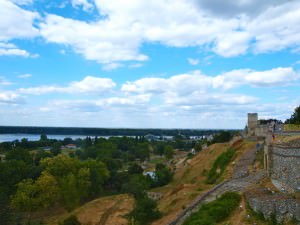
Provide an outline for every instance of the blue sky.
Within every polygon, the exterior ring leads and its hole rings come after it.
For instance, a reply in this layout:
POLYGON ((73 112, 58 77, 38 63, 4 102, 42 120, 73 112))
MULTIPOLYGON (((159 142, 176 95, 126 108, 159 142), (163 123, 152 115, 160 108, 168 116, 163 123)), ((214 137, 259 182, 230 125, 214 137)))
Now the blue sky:
POLYGON ((207 0, 155 0, 151 1, 131 0, 62 0, 58 1, 42 0, 0 0, 0 125, 58 126, 110 127, 155 128, 241 128, 245 127, 247 112, 258 112, 261 119, 273 117, 284 120, 289 117, 300 101, 299 80, 300 58, 300 1, 268 0, 235 1, 207 0))

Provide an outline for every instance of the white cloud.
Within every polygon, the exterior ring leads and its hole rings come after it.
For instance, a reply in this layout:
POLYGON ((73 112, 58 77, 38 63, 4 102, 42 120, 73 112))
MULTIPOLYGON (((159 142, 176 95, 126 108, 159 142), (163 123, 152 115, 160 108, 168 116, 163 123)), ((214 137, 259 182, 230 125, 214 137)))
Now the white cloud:
POLYGON ((30 53, 25 50, 15 48, 9 49, 5 49, 1 48, 3 49, 0 48, 0 56, 16 56, 29 57, 30 55, 30 53))
POLYGON ((119 63, 110 63, 106 64, 102 66, 102 70, 107 71, 115 70, 116 69, 124 66, 123 64, 119 63))
POLYGON ((299 75, 293 69, 289 67, 288 68, 284 68, 278 67, 280 68, 275 68, 270 70, 262 71, 255 71, 248 69, 235 70, 216 76, 213 80, 213 87, 216 88, 230 89, 244 85, 259 86, 263 87, 270 86, 284 86, 290 83, 299 79, 299 75))
POLYGON ((101 20, 88 22, 67 18, 51 14, 47 15, 44 21, 40 24, 41 34, 47 41, 70 46, 77 52, 89 60, 94 60, 103 64, 109 64, 124 61, 145 61, 149 57, 140 52, 140 46, 146 43, 159 43, 167 46, 178 47, 190 47, 199 46, 225 57, 234 57, 251 51, 257 53, 276 51, 290 47, 296 49, 300 47, 300 28, 297 23, 300 19, 300 1, 286 1, 280 0, 275 3, 270 0, 264 2, 252 1, 244 1, 240 2, 228 1, 220 3, 220 0, 210 1, 197 1, 174 0, 171 5, 167 0, 144 1, 134 0, 94 0, 99 13, 103 16, 101 20))
POLYGON ((15 93, 6 91, 5 93, 5 91, 1 91, 0 94, 0 103, 15 104, 19 104, 23 102, 24 100, 24 98, 19 95, 15 93))
POLYGON ((17 78, 26 79, 32 77, 32 74, 22 74, 17 76, 19 77, 17 78))
POLYGON ((34 21, 40 16, 37 13, 25 10, 14 4, 8 0, 1 0, 0 3, 0 41, 5 41, 10 40, 16 38, 32 38, 38 36, 38 29, 33 26, 34 21))
POLYGON ((71 82, 68 86, 64 87, 60 86, 42 86, 27 88, 22 88, 18 89, 18 93, 37 95, 45 94, 50 93, 56 93, 84 94, 101 94, 108 91, 110 91, 117 85, 109 78, 102 78, 90 76, 86 76, 83 80, 79 81, 75 81, 71 82))
POLYGON ((195 66, 199 64, 199 60, 197 59, 191 58, 189 58, 187 59, 189 64, 195 66))
POLYGON ((11 43, 5 42, 0 42, 0 56, 13 56, 30 57, 35 58, 39 56, 36 54, 31 54, 25 50, 19 48, 15 45, 11 43))
POLYGON ((195 71, 190 73, 173 76, 169 78, 141 78, 141 79, 123 84, 122 91, 132 93, 164 93, 168 92, 181 93, 191 93, 195 91, 206 91, 212 88, 216 90, 220 88, 226 90, 246 85, 255 86, 284 86, 299 79, 299 75, 291 68, 282 68, 280 67, 265 71, 256 71, 248 69, 233 70, 219 75, 213 76, 204 75, 199 71, 195 71))
POLYGON ((92 4, 87 0, 72 0, 71 3, 74 8, 82 7, 83 10, 87 12, 89 12, 94 8, 93 4, 92 4))
POLYGON ((138 49, 140 42, 140 38, 137 33, 136 28, 132 27, 130 28, 126 27, 126 29, 118 24, 102 21, 90 23, 68 19, 58 16, 48 14, 44 23, 40 24, 42 37, 43 36, 47 41, 72 46, 76 52, 83 55, 87 60, 95 60, 100 63, 109 64, 119 61, 131 61, 129 60, 143 61, 148 59, 147 55, 139 54, 138 49))

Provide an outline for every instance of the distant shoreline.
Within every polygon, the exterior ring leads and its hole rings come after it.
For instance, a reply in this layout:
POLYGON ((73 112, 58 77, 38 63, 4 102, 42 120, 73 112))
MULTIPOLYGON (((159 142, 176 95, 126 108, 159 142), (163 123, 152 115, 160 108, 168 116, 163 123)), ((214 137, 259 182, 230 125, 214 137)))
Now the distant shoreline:
MULTIPOLYGON (((69 127, 45 127, 23 126, 0 126, 0 134, 38 134, 61 135, 75 135, 98 136, 144 136, 150 134, 160 136, 175 136, 179 134, 184 135, 193 136, 197 136, 213 134, 221 131, 225 129, 157 129, 147 128, 143 129, 133 128, 91 128, 69 127)), ((234 129, 231 130, 235 131, 234 129)))

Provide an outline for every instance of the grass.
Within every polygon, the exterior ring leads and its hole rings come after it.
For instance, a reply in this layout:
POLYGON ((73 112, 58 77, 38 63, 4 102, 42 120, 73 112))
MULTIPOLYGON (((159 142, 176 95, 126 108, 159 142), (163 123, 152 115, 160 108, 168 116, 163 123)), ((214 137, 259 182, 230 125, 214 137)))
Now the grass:
POLYGON ((209 184, 213 184, 216 183, 218 179, 224 172, 228 164, 229 164, 235 153, 235 150, 230 148, 227 151, 218 156, 216 160, 214 162, 212 167, 209 171, 207 175, 207 180, 205 181, 209 184))
POLYGON ((225 192, 221 197, 216 200, 205 205, 201 206, 199 210, 191 215, 184 223, 183 225, 213 225, 222 221, 228 218, 231 214, 238 206, 241 200, 241 196, 239 194, 232 192, 225 192))
POLYGON ((292 124, 284 124, 284 131, 300 131, 300 125, 292 124))

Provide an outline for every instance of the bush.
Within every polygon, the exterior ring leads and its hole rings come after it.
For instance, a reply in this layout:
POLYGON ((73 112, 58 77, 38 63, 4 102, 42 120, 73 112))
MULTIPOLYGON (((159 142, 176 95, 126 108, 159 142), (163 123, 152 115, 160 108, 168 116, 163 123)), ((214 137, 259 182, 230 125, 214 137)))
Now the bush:
POLYGON ((61 223, 60 225, 81 225, 81 224, 78 220, 78 218, 74 215, 72 215, 70 216, 61 223))
POLYGON ((214 201, 202 206, 197 212, 192 214, 184 223, 183 225, 213 225, 222 221, 229 217, 230 215, 236 208, 239 205, 241 198, 239 194, 232 192, 228 192, 224 194, 221 197, 214 201))

